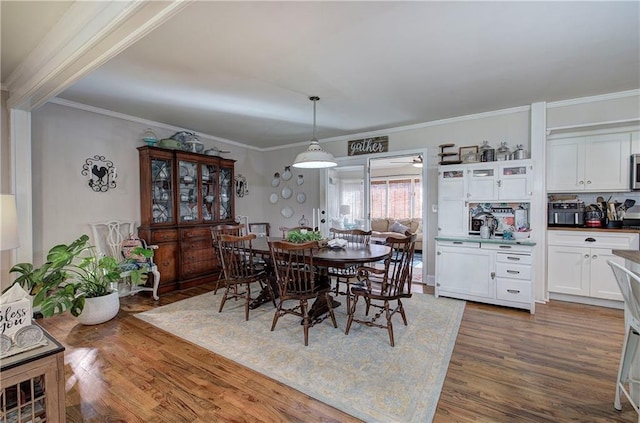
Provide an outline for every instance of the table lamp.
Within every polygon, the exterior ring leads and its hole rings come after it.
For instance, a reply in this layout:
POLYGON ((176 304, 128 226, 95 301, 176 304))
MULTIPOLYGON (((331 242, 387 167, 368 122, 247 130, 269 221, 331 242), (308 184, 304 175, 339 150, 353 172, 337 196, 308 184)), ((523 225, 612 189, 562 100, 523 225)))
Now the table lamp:
POLYGON ((2 194, 0 197, 0 251, 14 249, 19 247, 17 211, 15 197, 14 195, 6 195, 2 194))

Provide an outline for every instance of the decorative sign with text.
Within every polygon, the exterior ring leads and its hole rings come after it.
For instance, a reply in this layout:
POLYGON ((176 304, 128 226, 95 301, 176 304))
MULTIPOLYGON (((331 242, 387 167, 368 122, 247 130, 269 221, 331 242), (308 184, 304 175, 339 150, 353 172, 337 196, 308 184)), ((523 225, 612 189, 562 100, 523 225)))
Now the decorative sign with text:
POLYGON ((348 156, 353 156, 358 155, 378 153, 384 152, 388 152, 388 136, 380 136, 382 137, 367 138, 358 140, 348 141, 348 156))
POLYGON ((20 300, 0 305, 0 333, 9 336, 15 333, 18 329, 31 324, 31 304, 29 299, 25 298, 20 300))

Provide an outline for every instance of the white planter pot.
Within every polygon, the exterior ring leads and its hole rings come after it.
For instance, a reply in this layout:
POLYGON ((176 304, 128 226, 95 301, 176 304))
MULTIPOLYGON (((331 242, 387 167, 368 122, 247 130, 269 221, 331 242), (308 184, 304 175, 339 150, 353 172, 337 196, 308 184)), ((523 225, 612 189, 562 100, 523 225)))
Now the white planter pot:
POLYGON ((119 310, 119 299, 118 292, 115 291, 105 296, 85 299, 85 304, 82 313, 78 316, 78 320, 81 324, 88 325, 93 325, 103 323, 115 317, 119 310))

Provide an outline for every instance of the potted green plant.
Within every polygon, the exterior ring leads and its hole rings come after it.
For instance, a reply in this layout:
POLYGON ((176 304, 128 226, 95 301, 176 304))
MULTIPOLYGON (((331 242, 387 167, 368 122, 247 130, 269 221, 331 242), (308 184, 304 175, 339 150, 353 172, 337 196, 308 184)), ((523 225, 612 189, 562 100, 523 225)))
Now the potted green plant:
MULTIPOLYGON (((79 318, 80 322, 86 324, 101 323, 115 317, 119 308, 118 294, 111 286, 119 280, 123 271, 122 264, 113 257, 99 257, 94 246, 90 245, 88 235, 83 235, 71 243, 56 245, 49 250, 46 261, 43 265, 37 268, 30 263, 18 263, 9 270, 20 275, 14 280, 34 296, 33 307, 40 307, 40 311, 45 318, 66 311, 79 318), (95 302, 100 302, 94 307, 98 308, 100 316, 90 316, 94 311, 90 305, 95 302)), ((142 282, 148 269, 142 268, 127 268, 134 284, 142 282)), ((135 252, 145 257, 153 256, 152 250, 141 247, 135 252)))
POLYGON ((301 230, 295 229, 297 230, 292 230, 287 233, 286 240, 287 242, 302 243, 312 241, 322 241, 322 234, 318 231, 301 230))

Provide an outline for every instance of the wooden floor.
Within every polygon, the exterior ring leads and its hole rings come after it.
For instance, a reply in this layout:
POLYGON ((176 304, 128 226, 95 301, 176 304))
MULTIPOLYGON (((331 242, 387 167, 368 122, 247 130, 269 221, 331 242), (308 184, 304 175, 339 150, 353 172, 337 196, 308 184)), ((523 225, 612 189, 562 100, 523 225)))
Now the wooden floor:
MULTIPOLYGON (((358 420, 275 381, 164 332, 136 318, 133 314, 206 292, 213 287, 204 286, 165 295, 157 302, 142 294, 122 299, 121 311, 114 320, 98 326, 80 326, 68 315, 39 320, 41 324, 65 346, 66 405, 67 422, 281 422, 353 422, 358 420)), ((547 305, 538 305, 534 317, 525 311, 467 303, 434 421, 443 422, 637 422, 638 416, 625 399, 622 413, 613 408, 614 389, 623 334, 623 312, 618 310, 555 301, 547 305)))

